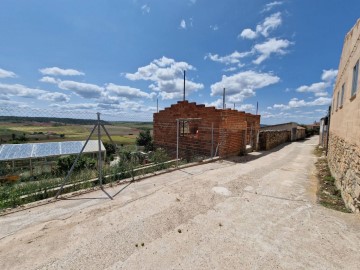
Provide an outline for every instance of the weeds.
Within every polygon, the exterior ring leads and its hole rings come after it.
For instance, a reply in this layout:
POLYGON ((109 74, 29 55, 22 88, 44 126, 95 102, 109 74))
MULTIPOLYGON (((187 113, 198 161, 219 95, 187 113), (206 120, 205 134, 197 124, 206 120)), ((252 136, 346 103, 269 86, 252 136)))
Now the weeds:
MULTIPOLYGON (((335 178, 331 174, 330 170, 328 166, 326 158, 318 158, 320 159, 315 163, 317 171, 317 175, 319 183, 319 188, 317 194, 318 202, 325 207, 350 214, 351 210, 347 209, 342 199, 341 195, 341 191, 336 187, 335 182, 335 178)), ((322 156, 322 150, 318 147, 314 150, 314 154, 320 157, 322 156)))

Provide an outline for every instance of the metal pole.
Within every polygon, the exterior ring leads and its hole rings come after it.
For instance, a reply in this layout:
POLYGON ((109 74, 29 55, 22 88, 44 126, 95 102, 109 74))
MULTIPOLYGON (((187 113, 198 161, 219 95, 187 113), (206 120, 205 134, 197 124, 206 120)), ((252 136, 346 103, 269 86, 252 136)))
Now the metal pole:
POLYGON ((157 99, 157 114, 158 112, 158 97, 157 99))
POLYGON ((234 111, 235 109, 235 102, 234 104, 234 111))
POLYGON ((211 158, 213 158, 213 154, 215 153, 213 153, 214 139, 214 125, 212 122, 211 135, 211 158))
POLYGON ((176 157, 177 161, 176 162, 178 168, 179 151, 179 119, 176 119, 177 123, 177 144, 176 153, 176 157))
POLYGON ((223 109, 225 109, 225 88, 223 88, 223 109))
POLYGON ((83 152, 87 144, 95 130, 97 126, 97 124, 95 124, 91 132, 86 141, 81 150, 78 154, 76 158, 62 184, 60 188, 55 197, 57 199, 59 195, 60 195, 63 190, 65 184, 69 178, 72 173, 79 158, 83 152))
POLYGON ((183 84, 184 82, 183 91, 183 101, 185 101, 185 88, 186 76, 186 72, 184 69, 184 80, 183 84))
POLYGON ((258 103, 257 101, 256 111, 256 115, 258 115, 258 103))
POLYGON ((99 112, 97 113, 98 125, 97 123, 98 129, 98 172, 100 187, 102 187, 102 163, 101 146, 101 127, 100 129, 101 123, 100 118, 100 114, 99 112))

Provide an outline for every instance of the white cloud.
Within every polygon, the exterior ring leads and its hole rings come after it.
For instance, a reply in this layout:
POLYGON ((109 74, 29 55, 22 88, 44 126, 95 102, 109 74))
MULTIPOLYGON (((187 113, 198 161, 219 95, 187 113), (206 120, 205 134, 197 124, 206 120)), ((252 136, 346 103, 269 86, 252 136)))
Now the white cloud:
POLYGON ((231 64, 238 64, 240 63, 240 59, 248 56, 253 52, 249 51, 251 52, 244 52, 240 53, 237 51, 235 51, 229 55, 224 56, 220 56, 217 54, 212 54, 210 53, 203 58, 205 59, 209 59, 215 62, 217 62, 228 65, 231 64))
POLYGON ((227 68, 224 68, 223 71, 226 72, 232 72, 237 70, 237 68, 235 67, 231 67, 227 68))
POLYGON ((9 96, 17 96, 27 98, 36 98, 40 95, 47 93, 47 91, 39 89, 35 89, 29 88, 23 85, 19 84, 4 84, 0 83, 0 91, 5 92, 2 94, 9 96))
POLYGON ((146 4, 144 4, 141 8, 141 9, 143 13, 143 14, 148 13, 150 13, 150 7, 146 4))
POLYGON ((259 34, 254 31, 248 28, 246 29, 244 29, 239 36, 246 39, 255 39, 258 35, 259 34))
POLYGON ((226 90, 226 95, 229 99, 230 102, 240 102, 247 98, 255 95, 255 90, 260 89, 273 84, 279 82, 280 78, 270 73, 260 73, 253 71, 247 71, 241 72, 230 76, 223 75, 222 80, 212 85, 211 86, 211 96, 222 96, 224 87, 226 90))
POLYGON ((187 28, 186 23, 186 22, 183 18, 180 23, 180 28, 182 29, 186 29, 187 28))
POLYGON ((297 98, 293 98, 287 103, 289 104, 274 104, 273 107, 274 109, 287 110, 295 108, 305 107, 320 106, 330 105, 332 100, 331 98, 324 97, 320 97, 312 101, 306 102, 304 99, 300 100, 297 98))
POLYGON ((271 38, 263 43, 254 45, 254 49, 255 51, 260 54, 257 59, 256 59, 252 62, 255 64, 259 64, 270 57, 272 53, 273 54, 283 55, 287 53, 285 49, 289 47, 292 43, 289 41, 285 39, 281 39, 271 38))
POLYGON ((244 111, 248 112, 251 111, 255 111, 255 106, 252 104, 242 104, 242 106, 241 104, 239 108, 234 107, 236 108, 236 109, 240 111, 244 111))
POLYGON ((275 1, 270 3, 269 3, 265 5, 264 10, 263 8, 262 12, 267 12, 273 9, 274 7, 279 6, 283 4, 283 2, 279 1, 275 1))
MULTIPOLYGON (((157 92, 161 92, 158 94, 164 99, 172 99, 177 98, 182 96, 183 86, 183 72, 184 70, 188 71, 195 70, 193 66, 185 62, 177 62, 173 59, 164 57, 152 61, 149 65, 138 68, 137 72, 133 73, 126 73, 125 76, 127 79, 135 81, 140 80, 150 81, 152 82, 149 86, 150 89, 157 92)), ((188 79, 186 81, 186 94, 205 88, 203 84, 194 82, 188 79)))
POLYGON ((68 102, 70 100, 69 96, 62 93, 54 92, 55 93, 50 92, 52 93, 48 92, 50 93, 46 93, 40 96, 39 97, 40 100, 43 100, 53 102, 68 102))
POLYGON ((333 81, 335 80, 338 73, 338 70, 331 69, 329 70, 323 70, 323 72, 321 78, 324 81, 333 81))
POLYGON ((274 30, 282 24, 281 12, 277 12, 264 19, 263 23, 257 25, 255 30, 249 29, 250 28, 245 29, 240 33, 239 37, 241 37, 247 39, 254 39, 260 35, 265 36, 263 37, 268 37, 270 31, 274 30))
POLYGON ((111 83, 106 86, 106 90, 110 93, 114 94, 121 97, 125 97, 130 99, 135 98, 152 98, 156 96, 156 94, 154 93, 149 94, 149 93, 144 92, 136 88, 133 88, 128 86, 124 86, 116 85, 112 83, 111 83))
POLYGON ((46 76, 44 77, 42 77, 39 81, 41 82, 54 84, 58 84, 60 81, 61 80, 52 77, 46 76))
POLYGON ((100 98, 102 93, 104 90, 104 88, 94 84, 83 83, 72 81, 61 81, 57 84, 60 89, 73 91, 74 92, 78 95, 85 98, 100 98))
POLYGON ((35 99, 60 102, 69 101, 69 97, 66 95, 61 93, 55 92, 51 92, 40 89, 37 89, 29 88, 23 85, 17 84, 0 84, 0 91, 3 91, 4 93, 3 95, 8 97, 10 96, 14 96, 26 98, 31 98, 35 99))
POLYGON ((56 67, 52 67, 50 68, 44 68, 39 70, 43 75, 58 76, 76 76, 85 75, 84 73, 73 69, 63 69, 56 67))
POLYGON ((321 78, 324 81, 320 82, 314 83, 308 86, 307 85, 303 85, 301 86, 296 89, 297 92, 306 93, 312 93, 316 96, 319 97, 323 97, 328 95, 327 90, 333 83, 336 78, 338 70, 331 69, 329 70, 323 70, 321 78))
POLYGON ((65 111, 69 111, 73 112, 74 110, 78 111, 83 110, 88 110, 95 109, 99 106, 97 104, 91 103, 81 103, 77 104, 61 104, 63 105, 56 104, 52 104, 49 106, 56 108, 60 108, 60 109, 65 111))
POLYGON ((0 68, 0 78, 15 78, 16 76, 16 74, 14 72, 5 70, 0 68))

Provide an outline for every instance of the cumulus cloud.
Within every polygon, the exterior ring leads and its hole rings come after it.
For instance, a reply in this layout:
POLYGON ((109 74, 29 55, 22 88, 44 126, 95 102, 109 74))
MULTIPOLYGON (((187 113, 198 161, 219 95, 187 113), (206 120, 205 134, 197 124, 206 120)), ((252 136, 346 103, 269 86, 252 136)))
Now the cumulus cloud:
POLYGON ((244 111, 248 112, 251 111, 255 111, 255 106, 252 104, 241 104, 239 108, 235 108, 240 111, 244 111))
POLYGON ((114 94, 118 96, 125 97, 130 99, 135 98, 152 98, 156 96, 156 94, 154 93, 149 94, 149 93, 144 92, 136 88, 134 88, 127 86, 122 86, 111 83, 106 86, 106 90, 112 94, 114 94))
POLYGON ((44 77, 42 77, 39 81, 41 82, 54 84, 58 84, 60 81, 61 80, 52 77, 46 76, 44 77))
POLYGON ((4 93, 3 95, 8 97, 10 96, 14 96, 26 98, 31 98, 35 99, 51 101, 64 102, 69 101, 69 97, 66 95, 61 93, 55 92, 51 92, 40 89, 36 89, 30 88, 20 84, 0 84, 0 91, 3 91, 4 93))
POLYGON ((85 75, 85 73, 78 71, 74 69, 63 69, 56 67, 52 67, 48 68, 44 68, 39 70, 43 75, 58 76, 78 76, 85 75))
POLYGON ((253 53, 251 51, 249 52, 241 52, 235 51, 229 55, 224 56, 220 56, 217 54, 212 54, 210 53, 204 57, 205 61, 207 59, 213 60, 212 61, 221 63, 227 65, 234 64, 238 64, 240 63, 240 59, 248 56, 253 53))
POLYGON ((280 39, 272 38, 260 44, 256 44, 254 47, 255 52, 259 54, 261 54, 252 62, 255 64, 260 64, 271 56, 271 54, 283 55, 287 53, 285 49, 289 47, 292 43, 289 41, 285 39, 280 39))
POLYGON ((5 70, 0 68, 0 78, 15 78, 16 76, 16 74, 14 72, 5 70))
POLYGON ((82 83, 74 81, 69 81, 65 80, 67 81, 61 81, 58 83, 58 87, 63 90, 69 90, 74 92, 78 95, 85 98, 100 98, 102 93, 104 90, 104 88, 94 84, 82 83))
POLYGON ((314 83, 310 85, 303 85, 297 88, 296 90, 297 92, 306 93, 312 93, 317 97, 323 97, 328 95, 327 90, 330 86, 331 87, 336 78, 338 70, 331 69, 329 70, 323 70, 321 77, 321 79, 324 81, 320 82, 314 83))
POLYGON ((211 86, 211 96, 218 96, 223 94, 223 88, 227 89, 226 90, 226 95, 230 102, 240 102, 247 98, 255 95, 255 90, 263 88, 270 85, 275 84, 279 82, 280 78, 270 73, 261 73, 253 71, 245 71, 229 76, 223 75, 222 80, 212 85, 211 86))
POLYGON ((68 102, 70 100, 69 96, 62 93, 54 92, 50 92, 48 93, 42 94, 42 95, 38 97, 40 98, 38 99, 43 100, 51 102, 68 102))
MULTIPOLYGON (((177 62, 173 59, 164 57, 152 61, 149 65, 138 68, 137 72, 133 73, 126 73, 125 76, 128 79, 133 81, 140 80, 150 81, 152 82, 149 86, 150 89, 157 92, 161 92, 158 94, 164 99, 172 99, 180 97, 183 90, 183 71, 186 70, 186 71, 195 70, 193 66, 185 62, 177 62)), ((203 84, 194 82, 188 79, 186 81, 186 94, 205 88, 203 84)))
POLYGON ((261 35, 265 37, 268 37, 270 31, 274 30, 282 24, 281 12, 278 12, 273 14, 268 17, 266 17, 262 23, 257 25, 255 30, 253 30, 249 28, 245 29, 240 33, 239 37, 241 37, 247 39, 254 39, 259 36, 261 35))
POLYGON ((321 78, 322 80, 327 82, 330 81, 335 81, 336 77, 338 73, 338 70, 331 69, 329 70, 323 70, 323 72, 321 78))
POLYGON ((305 100, 296 98, 292 98, 288 103, 289 104, 274 104, 273 107, 274 109, 287 110, 295 108, 306 107, 319 106, 330 105, 332 100, 331 98, 324 97, 320 97, 312 101, 306 102, 305 100))
POLYGON ((20 84, 4 84, 0 83, 0 91, 2 91, 5 95, 10 96, 15 96, 27 98, 36 98, 41 95, 47 93, 45 90, 28 88, 28 87, 25 86, 20 84))

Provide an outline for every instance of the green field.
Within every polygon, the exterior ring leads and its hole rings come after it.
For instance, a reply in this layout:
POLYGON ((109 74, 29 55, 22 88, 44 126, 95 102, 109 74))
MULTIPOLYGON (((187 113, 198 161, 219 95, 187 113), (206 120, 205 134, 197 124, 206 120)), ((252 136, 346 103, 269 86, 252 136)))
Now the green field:
MULTIPOLYGON (((66 141, 73 140, 86 140, 93 128, 93 125, 89 125, 49 123, 43 123, 26 121, 22 123, 14 122, 0 122, 0 143, 13 143, 16 139, 17 143, 35 142, 66 141)), ((105 126, 113 141, 118 144, 125 144, 123 145, 135 144, 136 138, 141 131, 147 129, 152 129, 152 123, 136 122, 117 122, 105 126)), ((102 137, 101 139, 106 142, 109 140, 104 131, 101 128, 102 137)), ((92 137, 92 139, 97 138, 97 130, 92 137)))

